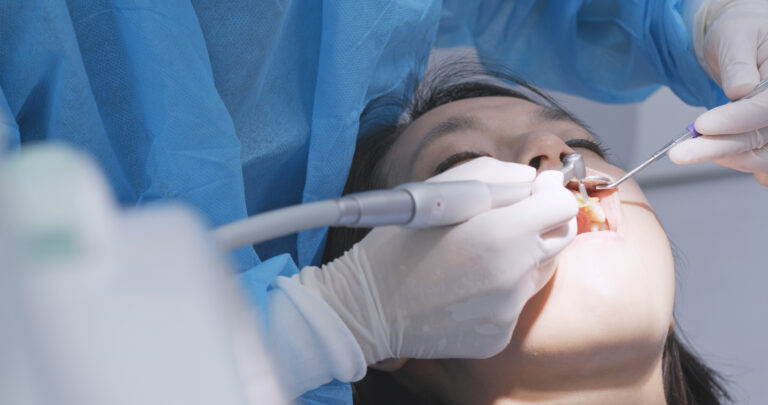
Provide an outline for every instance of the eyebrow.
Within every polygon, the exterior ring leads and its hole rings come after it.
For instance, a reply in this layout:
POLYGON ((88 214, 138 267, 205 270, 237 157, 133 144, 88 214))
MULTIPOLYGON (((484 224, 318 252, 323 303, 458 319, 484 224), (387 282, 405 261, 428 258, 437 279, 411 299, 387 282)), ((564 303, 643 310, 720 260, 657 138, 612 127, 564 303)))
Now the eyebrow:
POLYGON ((429 129, 411 155, 410 162, 412 164, 424 148, 438 139, 447 135, 458 132, 470 129, 481 129, 485 126, 477 119, 470 116, 452 116, 429 129))
POLYGON ((574 119, 571 115, 564 111, 560 109, 541 106, 541 108, 537 110, 536 114, 536 118, 545 121, 566 121, 574 123, 580 126, 583 126, 579 122, 574 119))

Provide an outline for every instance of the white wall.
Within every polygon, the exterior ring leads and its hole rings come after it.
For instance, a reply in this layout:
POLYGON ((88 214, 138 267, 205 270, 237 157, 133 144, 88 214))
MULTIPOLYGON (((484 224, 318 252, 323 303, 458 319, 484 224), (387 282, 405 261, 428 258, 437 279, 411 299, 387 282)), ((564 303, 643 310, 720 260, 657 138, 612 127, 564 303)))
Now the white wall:
MULTIPOLYGON (((677 322, 694 348, 713 367, 732 380, 731 388, 739 404, 768 404, 768 295, 765 291, 768 285, 768 188, 762 187, 749 175, 727 170, 712 164, 702 164, 683 167, 675 165, 665 158, 638 174, 638 180, 682 258, 678 263, 676 308, 677 322)), ((685 105, 666 89, 662 89, 643 103, 619 106, 599 104, 571 96, 555 95, 563 104, 590 125, 613 152, 614 158, 624 168, 632 168, 677 134, 703 110, 685 105)))

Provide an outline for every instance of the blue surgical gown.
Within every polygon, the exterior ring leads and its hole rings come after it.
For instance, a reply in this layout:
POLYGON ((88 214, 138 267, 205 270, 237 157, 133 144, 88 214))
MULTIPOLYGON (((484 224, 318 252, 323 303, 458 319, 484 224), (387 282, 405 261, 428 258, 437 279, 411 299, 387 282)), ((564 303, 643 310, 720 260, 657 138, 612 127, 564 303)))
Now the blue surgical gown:
MULTIPOLYGON (((197 207, 214 226, 277 207, 338 196, 342 191, 355 143, 360 113, 373 97, 407 91, 407 84, 422 74, 431 48, 474 46, 481 57, 497 60, 534 84, 606 102, 632 102, 644 99, 660 85, 667 85, 688 104, 714 106, 727 100, 698 65, 682 12, 686 5, 674 0, 473 1, 451 0, 282 1, 278 0, 0 0, 0 128, 9 135, 11 148, 38 140, 61 140, 89 151, 103 166, 122 205, 136 205, 163 199, 181 200, 197 207)), ((303 265, 317 264, 324 245, 325 230, 314 230, 236 252, 235 261, 255 305, 262 308, 269 282, 278 274, 290 274, 303 265)), ((304 402, 350 403, 349 384, 333 383, 305 395, 304 402)))

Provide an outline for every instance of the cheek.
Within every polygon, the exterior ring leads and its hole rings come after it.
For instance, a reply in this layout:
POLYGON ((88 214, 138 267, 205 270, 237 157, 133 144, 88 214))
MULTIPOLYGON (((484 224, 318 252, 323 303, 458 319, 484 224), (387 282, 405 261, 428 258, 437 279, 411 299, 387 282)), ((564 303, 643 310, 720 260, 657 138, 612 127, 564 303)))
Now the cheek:
POLYGON ((671 323, 674 297, 674 265, 666 236, 651 211, 635 206, 622 206, 626 232, 620 239, 578 239, 557 257, 558 269, 545 299, 531 301, 525 310, 532 319, 518 329, 508 350, 516 352, 513 356, 522 363, 535 363, 547 358, 559 364, 589 364, 596 369, 620 369, 630 364, 634 367, 649 366, 659 358, 671 323), (608 353, 602 361, 597 360, 600 353, 608 353))
POLYGON ((667 246, 650 237, 632 239, 617 243, 574 243, 558 257, 558 271, 551 294, 536 323, 533 327, 527 343, 536 346, 537 341, 545 345, 551 344, 563 350, 590 350, 594 348, 626 346, 628 350, 653 350, 665 338, 672 313, 674 294, 674 274, 670 255, 667 246), (644 249, 635 249, 638 243, 644 243, 644 249), (569 336, 562 341, 561 336, 569 336))
POLYGON ((556 297, 560 303, 569 303, 587 319, 593 318, 597 323, 611 317, 621 324, 634 324, 638 328, 665 328, 672 311, 674 296, 674 265, 666 236, 651 213, 640 207, 622 205, 624 231, 620 239, 603 241, 599 240, 577 240, 558 257, 558 277, 556 285, 561 296, 556 297), (658 322, 658 325, 647 324, 646 321, 658 322), (589 316, 590 312, 598 315, 589 316))

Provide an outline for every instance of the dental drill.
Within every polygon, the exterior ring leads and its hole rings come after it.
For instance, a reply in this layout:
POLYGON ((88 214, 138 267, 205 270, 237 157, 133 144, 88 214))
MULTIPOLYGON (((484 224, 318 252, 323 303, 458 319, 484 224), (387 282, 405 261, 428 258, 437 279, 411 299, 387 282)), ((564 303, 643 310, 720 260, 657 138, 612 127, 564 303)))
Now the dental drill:
MULTIPOLYGON (((224 225, 212 231, 213 238, 226 250, 233 250, 241 247, 266 241, 308 229, 330 226, 359 227, 365 228, 389 225, 397 225, 409 228, 423 228, 457 224, 465 221, 485 211, 513 204, 531 195, 531 183, 497 184, 470 180, 447 182, 418 182, 406 183, 389 190, 376 190, 350 194, 339 198, 291 206, 255 215, 245 219, 224 225)), ((578 152, 564 156, 563 163, 564 185, 576 178, 586 201, 586 192, 582 180, 586 174, 583 158, 578 152)))

